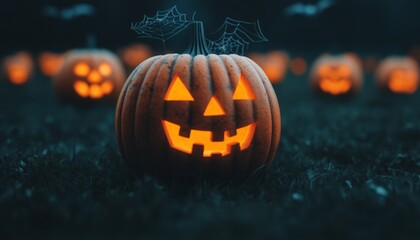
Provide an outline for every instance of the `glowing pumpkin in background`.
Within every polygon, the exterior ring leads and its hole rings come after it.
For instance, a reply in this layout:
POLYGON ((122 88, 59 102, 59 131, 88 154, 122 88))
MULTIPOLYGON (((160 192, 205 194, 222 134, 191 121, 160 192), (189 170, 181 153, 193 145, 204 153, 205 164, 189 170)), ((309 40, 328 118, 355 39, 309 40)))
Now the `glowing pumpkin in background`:
POLYGON ((346 95, 358 92, 361 88, 363 80, 362 71, 359 65, 350 57, 343 55, 336 56, 328 55, 323 55, 314 62, 311 72, 311 76, 310 80, 313 88, 318 92, 331 95, 346 95))
POLYGON ((124 159, 130 167, 144 173, 150 173, 162 176, 189 177, 206 177, 220 179, 241 179, 271 162, 278 146, 280 135, 280 114, 276 95, 268 79, 260 67, 250 59, 238 55, 190 54, 168 54, 150 58, 137 67, 125 83, 118 102, 116 114, 116 136, 124 159))
POLYGON ((33 63, 32 58, 30 54, 26 52, 19 52, 13 55, 5 57, 3 61, 3 69, 4 75, 7 81, 15 85, 22 85, 26 83, 30 78, 33 72, 33 63))
POLYGON ((59 99, 65 102, 84 103, 102 101, 115 102, 118 97, 125 79, 125 73, 122 64, 115 54, 106 50, 73 50, 65 54, 64 64, 58 74, 54 77, 53 84, 54 88, 59 99))
POLYGON ((42 73, 46 76, 51 77, 52 77, 57 74, 60 70, 63 64, 64 60, 64 55, 51 52, 44 52, 39 55, 38 60, 38 64, 42 73))
POLYGON ((118 51, 119 55, 122 60, 128 71, 131 71, 140 64, 140 63, 149 58, 153 55, 153 53, 150 47, 146 45, 142 44, 133 44, 131 45, 126 47, 118 51))
POLYGON ((377 84, 381 89, 395 93, 404 94, 412 94, 416 92, 418 88, 419 82, 419 73, 418 66, 414 59, 407 57, 389 57, 381 62, 377 70, 377 84))
POLYGON ((248 57, 258 64, 263 70, 272 84, 277 84, 281 82, 284 78, 287 70, 289 58, 287 54, 283 52, 279 51, 271 51, 266 54, 259 54, 257 53, 249 54, 248 57))
POLYGON ((300 57, 296 57, 292 59, 290 63, 290 69, 292 73, 298 76, 301 76, 305 74, 307 70, 307 64, 304 58, 300 57))

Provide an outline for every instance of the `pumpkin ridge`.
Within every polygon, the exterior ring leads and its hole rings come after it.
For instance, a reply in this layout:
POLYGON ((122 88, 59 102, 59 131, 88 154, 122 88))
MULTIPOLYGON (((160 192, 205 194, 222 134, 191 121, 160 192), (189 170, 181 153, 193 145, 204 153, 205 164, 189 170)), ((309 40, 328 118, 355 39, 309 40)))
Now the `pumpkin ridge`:
POLYGON ((278 106, 278 101, 276 97, 274 97, 275 95, 274 89, 270 88, 270 86, 268 82, 264 80, 264 73, 262 69, 254 62, 251 62, 255 69, 258 73, 263 83, 265 89, 267 93, 268 101, 270 105, 271 116, 272 122, 271 130, 272 128, 271 144, 269 154, 264 164, 268 164, 271 159, 273 159, 276 152, 281 139, 276 137, 277 133, 277 127, 279 131, 279 137, 281 133, 281 124, 280 109, 278 106), (279 125, 280 126, 276 127, 277 120, 276 122, 276 116, 278 112, 279 120, 279 125))
MULTIPOLYGON (((132 85, 134 81, 143 84, 145 78, 152 67, 158 61, 153 61, 154 59, 141 66, 143 67, 137 67, 139 68, 138 72, 141 76, 133 75, 131 76, 136 79, 127 85, 127 89, 125 93, 124 100, 122 101, 121 110, 121 122, 132 121, 134 122, 136 117, 135 113, 137 108, 136 107, 137 102, 138 98, 138 92, 140 89, 141 85, 134 88, 132 85), (134 111, 126 110, 134 106, 134 111), (133 93, 129 93, 129 90, 134 91, 133 93), (135 99, 131 100, 130 97, 133 98, 135 95, 135 99), (125 119, 122 119, 123 116, 126 116, 125 119)), ((122 145, 124 149, 124 155, 128 156, 132 155, 132 151, 130 148, 135 148, 135 141, 134 143, 135 138, 134 133, 135 135, 135 129, 130 133, 128 128, 122 126, 127 124, 122 124, 120 128, 120 132, 122 145), (131 147, 129 143, 131 141, 133 143, 131 147)), ((139 164, 132 159, 133 158, 128 157, 129 161, 133 162, 135 165, 139 164)))
POLYGON ((127 92, 129 89, 133 81, 133 78, 137 76, 138 73, 145 69, 148 69, 153 62, 157 57, 157 56, 149 59, 145 61, 141 64, 137 66, 129 76, 127 80, 123 86, 123 88, 121 92, 117 103, 116 114, 115 124, 116 128, 117 138, 120 149, 121 154, 124 159, 128 159, 126 155, 126 151, 123 149, 125 145, 124 146, 122 135, 122 126, 123 118, 122 120, 124 105, 125 102, 126 104, 126 98, 127 92))
MULTIPOLYGON (((152 89, 148 94, 143 93, 148 89, 145 85, 150 83, 151 84, 150 88, 153 89, 155 83, 159 77, 163 67, 166 65, 165 62, 176 54, 170 54, 162 56, 157 62, 153 69, 153 64, 145 76, 144 80, 139 88, 137 96, 135 111, 134 116, 134 145, 137 153, 141 152, 141 145, 149 147, 148 142, 152 136, 150 134, 149 119, 155 114, 153 106, 151 106, 151 102, 153 97, 152 89), (141 115, 139 114, 141 104, 138 104, 142 101, 146 102, 146 106, 148 107, 147 111, 143 112, 147 114, 141 115), (153 71, 157 71, 151 80, 149 73, 154 75, 153 71), (146 142, 146 144, 141 144, 141 142, 146 142), (141 129, 145 130, 142 132, 139 130, 141 129), (160 65, 156 66, 158 64, 160 65)), ((136 156, 142 161, 141 156, 136 156)), ((156 161, 160 161, 157 158, 156 161)))
POLYGON ((122 121, 121 116, 122 118, 122 106, 124 102, 127 90, 129 85, 131 85, 132 80, 134 75, 136 75, 140 68, 136 68, 128 77, 126 84, 124 84, 117 102, 116 110, 115 125, 116 135, 121 154, 124 159, 126 159, 125 153, 122 148, 122 144, 121 139, 122 139, 120 130, 122 126, 121 125, 122 121))
MULTIPOLYGON (((195 56, 191 56, 190 67, 190 74, 189 89, 191 90, 193 86, 193 82, 192 79, 194 75, 193 76, 194 70, 194 68, 195 56)), ((188 122, 189 126, 192 126, 192 120, 193 122, 191 115, 192 117, 192 112, 191 103, 189 103, 188 112, 188 122)))

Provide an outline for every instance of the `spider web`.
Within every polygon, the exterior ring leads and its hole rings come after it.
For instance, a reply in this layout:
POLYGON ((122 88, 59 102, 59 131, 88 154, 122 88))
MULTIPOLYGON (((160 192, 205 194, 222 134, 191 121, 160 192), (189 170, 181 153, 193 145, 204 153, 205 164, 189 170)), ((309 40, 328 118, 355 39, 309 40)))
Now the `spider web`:
POLYGON ((246 22, 233 19, 228 17, 223 24, 213 35, 220 34, 222 35, 216 40, 208 40, 208 47, 211 53, 218 54, 227 54, 236 53, 242 56, 250 43, 255 43, 268 41, 263 34, 260 27, 259 21, 253 22, 246 22))
POLYGON ((182 31, 190 25, 193 21, 187 19, 186 14, 182 14, 177 10, 176 6, 164 11, 157 11, 157 14, 153 17, 149 17, 145 15, 141 22, 131 24, 131 29, 135 31, 138 35, 138 37, 151 38, 161 40, 165 46, 165 42, 182 31))

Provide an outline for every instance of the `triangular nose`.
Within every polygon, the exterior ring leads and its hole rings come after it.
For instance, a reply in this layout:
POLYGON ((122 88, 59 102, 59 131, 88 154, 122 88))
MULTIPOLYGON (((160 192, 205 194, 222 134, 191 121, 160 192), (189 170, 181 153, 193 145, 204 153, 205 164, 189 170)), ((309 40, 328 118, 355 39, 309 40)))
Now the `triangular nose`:
POLYGON ((226 114, 223 108, 220 103, 215 96, 213 96, 207 106, 204 113, 204 116, 219 116, 224 115, 226 114))

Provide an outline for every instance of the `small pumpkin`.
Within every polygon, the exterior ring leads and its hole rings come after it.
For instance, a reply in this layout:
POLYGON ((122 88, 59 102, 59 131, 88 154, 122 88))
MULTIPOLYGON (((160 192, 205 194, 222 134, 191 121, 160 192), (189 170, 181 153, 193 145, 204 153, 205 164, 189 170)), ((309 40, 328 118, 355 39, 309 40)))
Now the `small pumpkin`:
POLYGON ((351 58, 345 55, 340 55, 336 56, 330 55, 323 55, 314 62, 311 72, 310 82, 314 90, 317 92, 329 95, 347 95, 356 93, 360 91, 363 81, 362 71, 359 65, 351 58))
POLYGON ((247 56, 258 64, 263 70, 272 84, 277 84, 283 81, 284 77, 285 77, 288 65, 289 59, 288 55, 286 53, 279 51, 271 51, 265 54, 252 53, 247 56))
POLYGON ((32 58, 30 54, 22 51, 10 56, 5 57, 3 61, 3 72, 5 77, 8 82, 14 85, 22 85, 26 83, 30 78, 33 73, 33 63, 32 58))
POLYGON ((391 92, 401 94, 412 94, 416 92, 418 88, 419 82, 419 70, 417 64, 415 60, 409 57, 401 57, 393 56, 387 58, 381 62, 377 70, 377 84, 380 89, 391 92))
POLYGON ((117 56, 113 53, 107 50, 72 50, 66 54, 62 68, 54 78, 53 85, 56 93, 59 99, 65 102, 82 103, 104 101, 113 102, 117 100, 125 79, 125 73, 122 65, 117 56))
POLYGON ((121 58, 125 66, 127 66, 127 70, 131 71, 136 67, 142 62, 147 59, 151 57, 153 53, 150 47, 144 44, 133 44, 124 48, 119 51, 120 58, 121 58))
POLYGON ((42 73, 43 74, 48 77, 52 77, 57 74, 60 70, 63 64, 64 60, 64 55, 62 54, 51 52, 46 51, 46 52, 41 53, 38 58, 38 64, 42 73))

